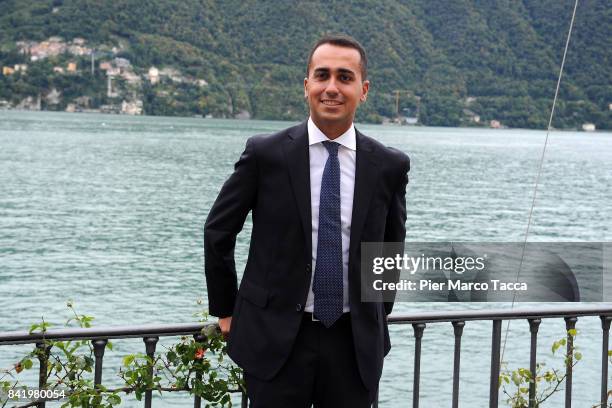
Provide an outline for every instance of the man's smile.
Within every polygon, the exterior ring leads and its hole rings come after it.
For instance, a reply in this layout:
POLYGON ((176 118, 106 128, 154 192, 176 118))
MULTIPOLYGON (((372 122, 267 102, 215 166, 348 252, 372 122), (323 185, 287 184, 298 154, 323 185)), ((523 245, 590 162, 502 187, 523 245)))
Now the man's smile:
POLYGON ((337 106, 342 104, 342 102, 335 100, 321 100, 322 103, 329 106, 337 106))

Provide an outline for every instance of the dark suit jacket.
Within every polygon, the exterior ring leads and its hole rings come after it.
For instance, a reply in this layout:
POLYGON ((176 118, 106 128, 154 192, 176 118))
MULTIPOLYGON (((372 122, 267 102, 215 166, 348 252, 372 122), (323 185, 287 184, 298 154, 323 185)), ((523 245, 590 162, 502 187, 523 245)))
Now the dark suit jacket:
MULTIPOLYGON (((312 252, 309 153, 307 121, 269 136, 255 136, 249 139, 233 173, 225 183, 207 218, 204 237, 205 265, 210 314, 219 317, 233 316, 228 344, 228 353, 237 364, 252 375, 265 380, 273 377, 280 369, 290 353, 300 325, 313 271, 311 265, 312 252), (250 210, 253 222, 248 259, 239 290, 234 258, 235 240, 250 210)), ((366 387, 374 390, 382 373, 383 359, 390 349, 386 318, 394 303, 361 303, 360 242, 404 242, 406 213, 405 198, 409 160, 404 153, 388 147, 356 131, 357 144, 354 199, 351 227, 349 257, 349 299, 353 337, 359 370, 366 387)))

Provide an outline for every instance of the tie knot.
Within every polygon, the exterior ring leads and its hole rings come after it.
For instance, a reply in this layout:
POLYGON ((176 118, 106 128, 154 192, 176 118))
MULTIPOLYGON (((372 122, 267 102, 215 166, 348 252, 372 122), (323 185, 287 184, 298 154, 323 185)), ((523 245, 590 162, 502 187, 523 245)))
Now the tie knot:
POLYGON ((339 143, 330 141, 322 141, 323 144, 326 148, 331 156, 337 156, 338 153, 339 143))

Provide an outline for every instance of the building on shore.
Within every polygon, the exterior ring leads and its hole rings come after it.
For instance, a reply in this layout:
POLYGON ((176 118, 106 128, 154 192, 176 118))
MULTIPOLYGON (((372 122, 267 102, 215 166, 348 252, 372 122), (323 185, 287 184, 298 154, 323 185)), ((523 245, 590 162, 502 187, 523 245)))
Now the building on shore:
POLYGON ((99 109, 101 113, 119 114, 121 111, 121 105, 117 104, 110 104, 106 105, 101 105, 99 109))
POLYGON ((502 125, 500 121, 496 120, 491 120, 490 123, 490 127, 494 129, 498 129, 502 128, 502 125))
POLYGON ((123 70, 126 69, 131 69, 131 62, 127 59, 119 57, 115 57, 113 61, 113 65, 118 68, 123 70))
POLYGON ((60 103, 61 97, 61 92, 56 89, 57 88, 52 88, 51 91, 46 94, 44 98, 47 105, 57 105, 60 103))
POLYGON ((99 69, 102 71, 107 71, 111 69, 112 68, 112 64, 108 61, 103 61, 99 63, 99 69))
POLYGON ((138 100, 130 101, 123 100, 122 103, 121 108, 121 112, 122 114, 133 115, 142 115, 143 111, 143 104, 142 100, 138 100))
POLYGON ((159 70, 155 67, 153 66, 149 68, 148 73, 148 78, 151 84, 157 84, 159 81, 159 70))
POLYGON ((15 107, 18 109, 26 110, 39 111, 41 110, 41 97, 40 93, 37 97, 29 96, 21 100, 15 107))
POLYGON ((129 84, 136 85, 140 85, 141 81, 141 77, 137 74, 132 71, 124 71, 121 75, 122 78, 129 84))
POLYGON ((591 123, 585 123, 583 124, 582 125, 582 130, 584 131, 591 132, 596 130, 596 128, 595 124, 591 123))

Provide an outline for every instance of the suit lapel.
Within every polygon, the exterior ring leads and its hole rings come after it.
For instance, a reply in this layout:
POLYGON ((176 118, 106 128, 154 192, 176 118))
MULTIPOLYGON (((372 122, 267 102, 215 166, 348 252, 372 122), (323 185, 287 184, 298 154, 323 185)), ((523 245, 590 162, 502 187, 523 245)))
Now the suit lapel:
POLYGON ((359 262, 359 260, 354 258, 361 243, 361 236, 366 219, 373 192, 374 192, 379 176, 379 171, 376 159, 376 153, 370 141, 358 131, 356 131, 357 145, 354 195, 353 200, 353 208, 351 224, 350 244, 349 253, 349 271, 353 268, 352 262, 359 262))
POLYGON ((290 176, 291 184, 301 220, 307 252, 306 253, 309 260, 312 253, 311 198, 310 185, 310 174, 309 151, 307 125, 307 121, 289 130, 288 136, 284 143, 283 148, 290 176))

